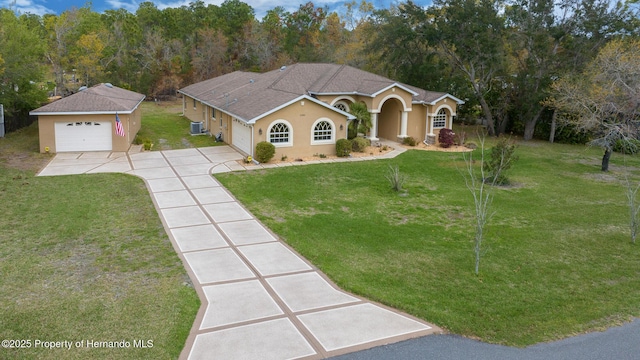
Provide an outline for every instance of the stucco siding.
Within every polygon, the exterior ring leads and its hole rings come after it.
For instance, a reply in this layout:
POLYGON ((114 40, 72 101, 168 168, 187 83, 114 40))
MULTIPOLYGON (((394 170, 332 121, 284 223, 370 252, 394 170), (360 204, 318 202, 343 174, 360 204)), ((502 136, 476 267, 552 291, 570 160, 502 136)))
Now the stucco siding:
POLYGON ((421 141, 425 140, 426 134, 426 120, 427 108, 422 105, 415 105, 415 103, 412 107, 412 111, 408 115, 407 136, 412 137, 417 141, 421 141))
POLYGON ((309 157, 318 154, 335 155, 335 140, 346 137, 347 122, 346 117, 311 101, 307 100, 303 100, 290 105, 257 121, 253 128, 254 146, 261 141, 269 141, 269 131, 274 124, 280 121, 290 124, 292 137, 288 144, 276 144, 276 154, 274 158, 279 158, 286 156, 290 159, 294 158, 309 157), (332 140, 319 142, 313 141, 313 126, 319 121, 328 121, 332 124, 333 132, 333 136, 332 140))
POLYGON ((412 105, 412 95, 406 91, 397 87, 393 87, 389 89, 376 95, 371 104, 373 110, 381 110, 381 108, 388 99, 394 98, 400 101, 406 109, 411 109, 412 105))
POLYGON ((183 102, 183 112, 185 117, 194 122, 201 122, 205 121, 206 112, 205 111, 205 106, 199 101, 195 100, 191 97, 185 96, 183 102))
POLYGON ((108 122, 111 124, 112 142, 112 151, 128 151, 130 145, 133 141, 141 125, 141 113, 140 109, 136 109, 132 114, 118 114, 119 118, 123 125, 125 132, 125 137, 115 135, 115 114, 77 115, 42 115, 38 116, 38 121, 40 145, 40 152, 45 153, 47 147, 50 153, 57 153, 55 130, 55 123, 76 122, 108 122))

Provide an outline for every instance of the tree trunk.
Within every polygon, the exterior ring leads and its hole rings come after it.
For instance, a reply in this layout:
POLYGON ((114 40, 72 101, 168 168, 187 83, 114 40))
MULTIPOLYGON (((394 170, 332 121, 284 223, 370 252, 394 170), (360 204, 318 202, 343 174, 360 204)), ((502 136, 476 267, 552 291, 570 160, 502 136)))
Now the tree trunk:
MULTIPOLYGON (((540 116, 544 108, 540 106, 540 108, 534 116, 528 120, 525 121, 525 127, 524 131, 523 140, 527 141, 532 139, 534 135, 535 129, 535 127, 540 116)), ((526 113, 528 114, 531 112, 529 111, 526 113)))
POLYGON ((535 121, 525 121, 525 125, 523 137, 523 140, 527 141, 532 139, 534 134, 535 126, 535 121))
POLYGON ((554 142, 556 127, 557 114, 557 110, 555 109, 554 109, 551 122, 550 134, 549 138, 549 142, 552 143, 554 142))
POLYGON ((489 136, 494 136, 496 135, 495 130, 494 123, 490 107, 489 106, 483 96, 477 92, 478 94, 479 101, 487 122, 487 131, 489 136))
POLYGON ((605 151, 602 161, 601 169, 603 172, 607 172, 608 171, 609 163, 610 158, 612 154, 612 150, 608 148, 606 148, 605 151))
POLYGON ((506 133, 506 128, 509 121, 509 115, 510 114, 506 113, 503 118, 499 122, 497 128, 497 135, 504 134, 506 133))

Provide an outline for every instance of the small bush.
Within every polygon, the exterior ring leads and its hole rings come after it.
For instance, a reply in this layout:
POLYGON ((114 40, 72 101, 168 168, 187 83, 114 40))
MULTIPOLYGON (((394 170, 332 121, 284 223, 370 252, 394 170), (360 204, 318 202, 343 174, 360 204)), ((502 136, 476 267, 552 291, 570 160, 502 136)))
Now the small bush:
POLYGON ((275 147, 272 143, 265 141, 261 141, 256 145, 256 149, 255 158, 258 161, 262 163, 266 163, 272 159, 275 154, 275 147))
POLYGON ((402 143, 405 145, 412 146, 416 146, 417 142, 416 142, 415 138, 411 137, 407 137, 403 139, 402 143))
POLYGON ((483 164, 483 169, 486 175, 485 182, 497 185, 506 185, 510 183, 505 173, 517 159, 517 157, 514 153, 517 146, 515 142, 509 138, 502 136, 498 140, 496 144, 491 150, 490 157, 483 164))
POLYGON ((338 139, 336 143, 336 155, 339 157, 346 157, 350 155, 351 150, 352 146, 351 143, 352 142, 347 139, 338 139))
POLYGON ((368 139, 361 137, 357 137, 352 140, 351 139, 352 147, 352 151, 357 152, 364 152, 366 148, 367 147, 371 145, 371 141, 368 139))
POLYGON ((634 139, 620 139, 616 140, 613 146, 613 151, 620 153, 631 155, 638 153, 640 150, 640 140, 634 139))
POLYGON ((441 129, 438 136, 438 140, 440 147, 444 148, 448 148, 455 144, 455 133, 450 129, 445 128, 441 129))
POLYGON ((142 145, 143 143, 143 139, 138 135, 136 135, 133 142, 134 145, 142 145))
POLYGON ((389 182, 393 190, 398 192, 402 190, 403 185, 406 180, 406 176, 403 174, 401 174, 398 166, 392 167, 394 166, 389 165, 388 172, 385 177, 389 182))
POLYGON ((144 150, 149 151, 150 151, 153 145, 150 139, 148 138, 144 138, 142 141, 143 146, 144 150))

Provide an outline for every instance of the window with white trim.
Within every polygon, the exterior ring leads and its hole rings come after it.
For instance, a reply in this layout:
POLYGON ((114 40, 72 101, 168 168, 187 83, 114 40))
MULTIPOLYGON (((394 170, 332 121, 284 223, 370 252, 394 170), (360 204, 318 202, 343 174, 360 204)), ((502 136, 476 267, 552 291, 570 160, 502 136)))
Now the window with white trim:
POLYGON ((433 117, 433 128, 436 129, 445 128, 446 126, 447 115, 445 109, 440 109, 437 114, 433 117))
POLYGON ((289 144, 291 135, 289 126, 283 122, 277 122, 270 127, 269 134, 269 141, 274 144, 289 144))
POLYGON ((319 121, 314 128, 314 141, 332 140, 333 128, 331 124, 327 121, 319 121))

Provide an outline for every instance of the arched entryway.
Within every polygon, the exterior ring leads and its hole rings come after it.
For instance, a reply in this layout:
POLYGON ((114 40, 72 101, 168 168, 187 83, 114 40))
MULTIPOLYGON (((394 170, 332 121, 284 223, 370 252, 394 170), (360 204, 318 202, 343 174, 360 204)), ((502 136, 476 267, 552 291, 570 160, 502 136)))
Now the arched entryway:
POLYGON ((372 110, 372 128, 370 134, 371 140, 382 138, 390 140, 397 141, 407 136, 407 129, 408 113, 412 110, 401 96, 393 95, 389 95, 379 102, 378 108, 372 110))
POLYGON ((382 138, 396 141, 401 131, 401 123, 402 113, 404 109, 403 105, 397 98, 391 98, 386 100, 382 106, 379 114, 378 115, 378 138, 382 138))

